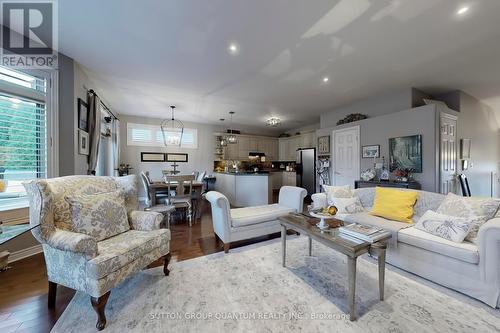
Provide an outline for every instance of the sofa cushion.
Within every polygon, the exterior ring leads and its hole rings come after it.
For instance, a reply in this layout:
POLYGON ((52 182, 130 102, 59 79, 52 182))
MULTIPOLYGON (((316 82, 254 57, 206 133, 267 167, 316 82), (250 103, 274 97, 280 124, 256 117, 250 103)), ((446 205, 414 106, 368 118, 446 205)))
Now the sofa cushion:
POLYGON ((159 229, 151 231, 144 231, 130 230, 102 241, 98 243, 98 255, 87 263, 87 273, 89 277, 96 279, 100 279, 113 272, 116 271, 153 250, 163 246, 167 246, 170 239, 170 230, 166 229, 159 229))
POLYGON ((409 228, 403 229, 398 232, 398 242, 404 243, 410 245, 453 258, 466 262, 474 264, 479 264, 479 256, 478 247, 474 244, 470 242, 466 242, 458 243, 433 235, 417 229, 413 227, 409 228))
POLYGON ((469 197, 464 197, 449 193, 443 201, 437 210, 438 213, 448 215, 467 218, 473 221, 472 225, 465 239, 474 242, 476 242, 478 232, 480 227, 489 219, 493 218, 498 209, 500 204, 500 200, 495 198, 469 197))
POLYGON ((418 221, 415 225, 415 228, 434 235, 459 243, 463 242, 472 224, 472 221, 466 218, 452 216, 440 214, 429 209, 418 221))
POLYGON ((411 191, 404 191, 388 188, 377 187, 375 191, 375 200, 370 214, 401 222, 412 223, 412 218, 414 214, 414 206, 418 197, 418 193, 411 191))
POLYGON ((130 229, 128 221, 127 212, 125 204, 125 193, 121 190, 95 194, 78 194, 66 196, 66 200, 70 204, 72 215, 72 229, 78 233, 83 233, 93 237, 100 241, 124 232, 130 229))
POLYGON ((249 207, 232 209, 230 211, 232 223, 232 227, 238 227, 255 224, 268 221, 275 220, 279 217, 286 215, 294 211, 294 209, 282 205, 276 204, 272 204, 270 205, 266 205, 249 207))

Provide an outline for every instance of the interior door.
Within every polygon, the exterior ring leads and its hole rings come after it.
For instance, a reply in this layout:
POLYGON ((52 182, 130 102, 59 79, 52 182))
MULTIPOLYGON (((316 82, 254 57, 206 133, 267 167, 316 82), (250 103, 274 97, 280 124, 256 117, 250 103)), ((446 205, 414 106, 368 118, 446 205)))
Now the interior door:
POLYGON ((333 165, 333 177, 335 185, 349 185, 354 186, 354 181, 359 179, 360 171, 360 158, 359 135, 359 126, 357 126, 333 131, 334 144, 333 165))
POLYGON ((441 113, 440 118, 440 155, 439 153, 440 161, 440 193, 445 194, 452 192, 456 192, 456 182, 457 160, 457 117, 446 113, 441 113))

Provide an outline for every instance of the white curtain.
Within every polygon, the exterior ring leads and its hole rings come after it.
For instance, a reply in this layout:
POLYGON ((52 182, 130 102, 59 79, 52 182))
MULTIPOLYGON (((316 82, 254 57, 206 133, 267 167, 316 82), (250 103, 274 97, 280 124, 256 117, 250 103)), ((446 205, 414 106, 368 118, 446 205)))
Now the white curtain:
POLYGON ((120 162, 120 122, 118 119, 114 119, 112 125, 113 125, 112 130, 112 139, 113 137, 112 143, 113 147, 112 148, 113 154, 112 173, 109 174, 111 175, 118 176, 118 169, 120 162))

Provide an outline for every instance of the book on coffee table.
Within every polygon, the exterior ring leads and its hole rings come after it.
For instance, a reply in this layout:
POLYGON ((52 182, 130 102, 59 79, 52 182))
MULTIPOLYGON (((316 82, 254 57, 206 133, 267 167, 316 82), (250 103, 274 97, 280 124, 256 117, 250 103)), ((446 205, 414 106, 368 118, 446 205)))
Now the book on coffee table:
POLYGON ((339 228, 339 232, 342 236, 353 237, 371 243, 376 242, 381 239, 386 238, 388 232, 382 229, 371 226, 367 226, 354 223, 347 225, 339 228))

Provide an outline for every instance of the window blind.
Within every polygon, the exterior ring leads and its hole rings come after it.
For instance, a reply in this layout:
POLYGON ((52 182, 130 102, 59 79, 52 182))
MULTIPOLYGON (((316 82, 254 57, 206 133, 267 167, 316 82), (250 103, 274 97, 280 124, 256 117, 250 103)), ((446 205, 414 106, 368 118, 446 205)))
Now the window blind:
POLYGON ((33 179, 47 177, 47 107, 45 102, 46 86, 45 80, 34 76, 0 67, 0 107, 0 209, 4 208, 25 197, 26 195, 22 182, 33 179), (9 86, 13 88, 9 92, 9 86), (36 97, 36 99, 27 97, 36 97))
MULTIPOLYGON (((127 123, 127 145, 134 146, 142 146, 165 147, 163 138, 163 134, 159 125, 158 126, 142 124, 127 123)), ((189 128, 184 128, 181 145, 181 148, 196 149, 198 148, 197 129, 189 128)))

